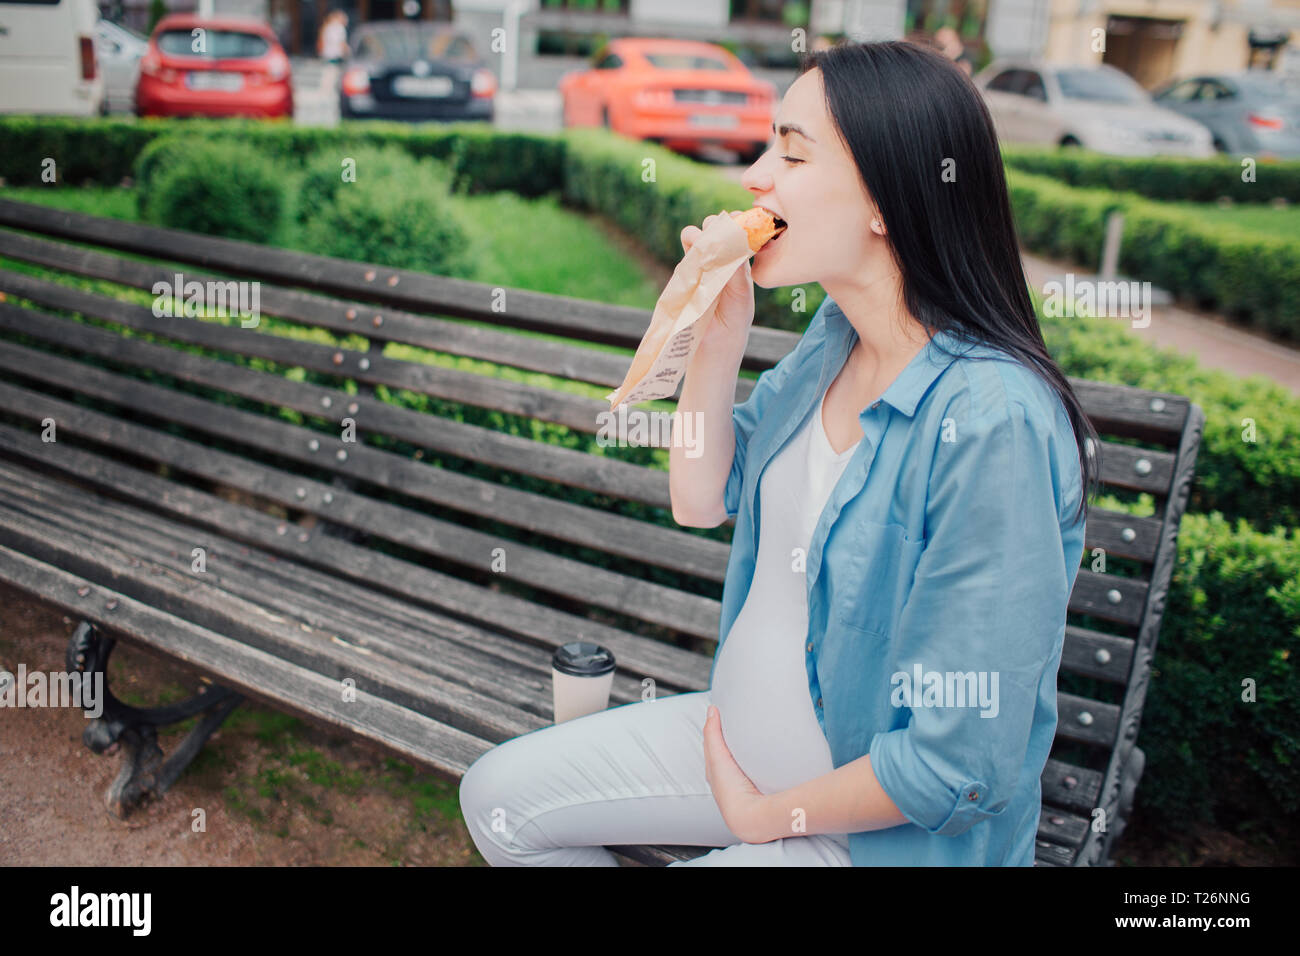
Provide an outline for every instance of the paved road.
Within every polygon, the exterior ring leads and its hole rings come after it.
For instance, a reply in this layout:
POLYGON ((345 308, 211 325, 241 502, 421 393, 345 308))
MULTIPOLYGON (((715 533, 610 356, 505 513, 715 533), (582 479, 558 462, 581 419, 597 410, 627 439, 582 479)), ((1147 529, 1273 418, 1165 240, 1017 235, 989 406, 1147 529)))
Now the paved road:
MULTIPOLYGON (((1130 335, 1198 359, 1202 365, 1223 370, 1240 376, 1261 375, 1288 389, 1295 395, 1300 396, 1300 351, 1229 323, 1218 315, 1190 310, 1176 305, 1152 306, 1149 327, 1139 329, 1127 328, 1130 335)), ((1066 263, 1050 261, 1028 253, 1022 253, 1027 278, 1035 288, 1042 289, 1046 282, 1072 270, 1079 276, 1081 269, 1066 263)), ((1131 326, 1131 319, 1118 318, 1114 320, 1131 326)))

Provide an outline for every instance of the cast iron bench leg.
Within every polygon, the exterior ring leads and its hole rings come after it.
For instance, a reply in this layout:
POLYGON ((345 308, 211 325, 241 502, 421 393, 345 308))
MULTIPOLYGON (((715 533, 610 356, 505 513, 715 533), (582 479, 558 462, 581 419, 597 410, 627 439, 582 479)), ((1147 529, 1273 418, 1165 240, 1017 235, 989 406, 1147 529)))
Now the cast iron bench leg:
POLYGON ((95 753, 113 752, 120 743, 123 756, 120 771, 105 795, 108 810, 122 819, 146 796, 158 798, 164 794, 199 752, 203 745, 244 698, 230 689, 217 685, 186 700, 166 707, 141 709, 126 705, 114 696, 108 686, 106 668, 108 659, 117 641, 113 637, 100 634, 90 622, 82 621, 71 636, 66 654, 67 669, 92 678, 96 673, 103 674, 103 698, 102 715, 92 721, 83 733, 83 743, 95 753), (157 743, 157 728, 200 714, 204 715, 166 761, 157 743))

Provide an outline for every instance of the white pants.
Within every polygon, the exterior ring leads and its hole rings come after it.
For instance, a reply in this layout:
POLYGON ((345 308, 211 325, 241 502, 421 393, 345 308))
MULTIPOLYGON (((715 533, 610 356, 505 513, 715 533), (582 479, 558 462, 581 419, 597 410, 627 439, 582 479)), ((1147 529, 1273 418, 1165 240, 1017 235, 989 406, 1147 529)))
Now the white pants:
POLYGON ((710 700, 707 690, 622 705, 515 737, 484 753, 466 772, 459 789, 460 805, 470 833, 481 855, 493 866, 619 866, 617 859, 604 845, 667 844, 719 847, 706 855, 676 865, 733 866, 850 866, 851 862, 844 835, 801 835, 761 844, 742 844, 727 827, 705 777, 703 729, 710 700))

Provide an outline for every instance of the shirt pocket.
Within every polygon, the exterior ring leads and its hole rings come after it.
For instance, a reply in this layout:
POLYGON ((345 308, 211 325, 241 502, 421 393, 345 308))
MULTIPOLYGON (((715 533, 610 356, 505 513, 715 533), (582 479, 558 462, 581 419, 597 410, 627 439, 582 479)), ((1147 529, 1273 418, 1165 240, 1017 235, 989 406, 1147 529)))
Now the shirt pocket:
POLYGON ((911 539, 902 525, 863 522, 857 525, 849 541, 847 554, 843 561, 843 571, 834 583, 833 607, 837 621, 847 628, 884 637, 890 636, 894 627, 896 610, 900 610, 912 583, 924 542, 911 539))

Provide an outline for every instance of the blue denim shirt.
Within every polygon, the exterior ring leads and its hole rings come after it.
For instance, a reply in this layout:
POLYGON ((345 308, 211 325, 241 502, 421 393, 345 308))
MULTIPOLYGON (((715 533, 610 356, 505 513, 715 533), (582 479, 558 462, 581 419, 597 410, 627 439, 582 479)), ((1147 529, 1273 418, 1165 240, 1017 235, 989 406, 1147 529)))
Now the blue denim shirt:
MULTIPOLYGON (((910 823, 848 836, 853 865, 1032 865, 1041 804, 1040 780, 1057 724, 1056 679, 1063 646, 1068 601, 1083 554, 1085 522, 1072 517, 1082 491, 1072 425, 1057 394, 1028 367, 1000 351, 941 332, 919 352, 884 393, 858 416, 864 435, 826 504, 812 536, 805 562, 809 618, 804 644, 808 691, 836 768, 870 754, 874 775, 910 823), (959 357, 942 355, 935 341, 959 357)), ((858 334, 828 296, 793 350, 760 376, 748 400, 734 408, 735 456, 725 490, 726 514, 737 519, 724 583, 718 652, 745 601, 754 573, 760 522, 757 490, 765 467, 839 373, 858 334)))

